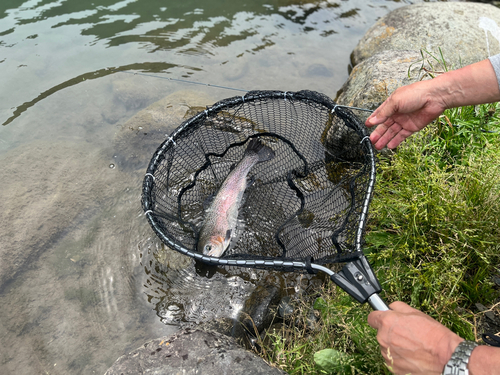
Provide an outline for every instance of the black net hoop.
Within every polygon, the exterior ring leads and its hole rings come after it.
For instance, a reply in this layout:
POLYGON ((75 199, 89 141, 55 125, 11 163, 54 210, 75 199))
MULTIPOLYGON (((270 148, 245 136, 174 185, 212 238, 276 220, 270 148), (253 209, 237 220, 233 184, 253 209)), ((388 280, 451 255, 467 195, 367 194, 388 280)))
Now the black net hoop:
POLYGON ((272 267, 284 270, 301 269, 313 259, 316 264, 348 262, 362 257, 363 235, 375 179, 375 159, 373 149, 364 126, 349 109, 337 105, 325 95, 311 91, 290 92, 272 91, 252 91, 245 95, 222 100, 182 123, 154 153, 144 178, 142 203, 145 215, 154 231, 167 246, 193 258, 213 264, 252 267, 272 267), (232 240, 228 250, 220 257, 212 257, 201 254, 196 247, 209 200, 216 194, 227 175, 242 158, 249 141, 256 138, 275 152, 274 159, 254 165, 249 174, 253 182, 245 191, 245 197, 239 211, 237 233, 232 240))

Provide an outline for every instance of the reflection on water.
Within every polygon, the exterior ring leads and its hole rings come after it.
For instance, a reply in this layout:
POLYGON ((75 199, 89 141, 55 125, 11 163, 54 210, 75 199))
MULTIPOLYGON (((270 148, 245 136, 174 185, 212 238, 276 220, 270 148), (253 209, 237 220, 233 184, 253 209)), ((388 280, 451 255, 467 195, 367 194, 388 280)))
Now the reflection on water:
POLYGON ((299 90, 304 88, 319 89, 333 96, 346 78, 350 52, 363 33, 376 19, 405 2, 352 0, 346 1, 302 1, 285 0, 234 2, 224 0, 212 1, 208 5, 199 0, 185 1, 93 1, 59 0, 55 1, 28 1, 16 7, 4 2, 0 7, 0 45, 3 50, 0 69, 4 78, 3 87, 11 95, 5 96, 5 104, 0 112, 0 121, 5 124, 11 122, 34 104, 53 92, 78 82, 108 74, 107 68, 130 69, 151 72, 165 72, 176 78, 182 77, 215 84, 223 82, 245 89, 272 89, 299 90), (329 78, 328 86, 324 84, 324 78, 329 78))
POLYGON ((358 39, 379 17, 406 2, 382 0, 271 0, 261 1, 69 0, 29 0, 22 2, 0 1, 0 123, 0 178, 2 182, 0 220, 0 374, 83 374, 102 373, 121 355, 154 338, 174 332, 176 326, 221 317, 234 317, 249 293, 261 283, 285 285, 285 276, 261 271, 234 269, 202 271, 191 261, 164 250, 148 226, 140 208, 141 185, 145 167, 155 149, 172 129, 174 117, 180 121, 190 105, 201 106, 239 93, 210 87, 187 86, 180 82, 115 72, 126 70, 244 89, 316 90, 333 97, 346 79, 350 54, 358 39), (134 122, 126 122, 143 109, 177 91, 177 100, 158 102, 134 122), (205 101, 193 104, 186 89, 196 90, 195 96, 205 101), (151 117, 148 127, 139 122, 151 117))

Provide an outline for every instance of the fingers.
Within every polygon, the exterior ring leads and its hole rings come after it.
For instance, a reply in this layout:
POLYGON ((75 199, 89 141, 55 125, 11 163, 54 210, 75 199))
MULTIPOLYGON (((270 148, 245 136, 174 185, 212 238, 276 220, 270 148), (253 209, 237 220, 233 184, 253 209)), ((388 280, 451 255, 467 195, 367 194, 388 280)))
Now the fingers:
POLYGON ((391 126, 380 129, 384 132, 378 140, 375 145, 376 149, 380 149, 386 146, 402 129, 400 125, 394 122, 391 126))
POLYGON ((387 117, 383 117, 379 115, 378 116, 378 112, 374 112, 368 117, 365 123, 366 127, 370 127, 381 124, 387 120, 387 117))
POLYGON ((404 128, 398 123, 391 119, 389 119, 384 123, 377 126, 370 136, 370 139, 375 148, 379 150, 386 146, 391 149, 396 147, 403 142, 403 141, 414 133, 413 131, 410 131, 404 128))
POLYGON ((384 320, 388 318, 395 313, 401 313, 405 314, 412 313, 417 313, 424 314, 419 311, 413 308, 405 303, 397 301, 389 305, 390 311, 375 311, 371 312, 368 316, 368 323, 372 328, 379 329, 382 325, 384 320))
POLYGON ((404 129, 402 129, 397 133, 396 133, 394 137, 387 143, 387 147, 391 149, 396 148, 400 144, 407 138, 413 134, 413 132, 408 131, 404 129))
POLYGON ((391 148, 396 147, 401 141, 405 139, 404 134, 398 134, 402 131, 402 127, 393 120, 389 120, 384 123, 377 126, 370 136, 370 139, 375 148, 379 150, 386 146, 390 142, 397 136, 399 137, 392 143, 398 143, 391 148), (403 138, 399 139, 402 135, 403 138))
POLYGON ((397 109, 390 97, 386 101, 379 106, 367 119, 365 123, 366 126, 369 127, 382 124, 386 122, 391 116, 397 112, 397 109))

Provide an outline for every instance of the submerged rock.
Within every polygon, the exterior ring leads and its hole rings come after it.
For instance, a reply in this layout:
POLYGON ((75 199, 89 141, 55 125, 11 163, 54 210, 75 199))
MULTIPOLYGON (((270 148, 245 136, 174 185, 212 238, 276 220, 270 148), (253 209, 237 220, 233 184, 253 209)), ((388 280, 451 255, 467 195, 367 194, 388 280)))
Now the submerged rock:
POLYGON ((199 92, 187 90, 183 90, 174 93, 156 102, 139 112, 123 125, 119 129, 115 135, 115 147, 117 154, 116 160, 118 164, 124 168, 133 170, 140 169, 142 172, 146 168, 154 152, 169 135, 174 130, 185 120, 185 116, 191 107, 202 107, 213 104, 214 100, 206 94, 199 92))
POLYGON ((103 201, 116 195, 121 189, 126 178, 120 170, 109 168, 109 162, 98 149, 86 143, 74 143, 66 141, 36 141, 18 147, 1 155, 0 179, 4 182, 0 191, 0 199, 2 206, 0 213, 0 231, 4 240, 0 249, 0 290, 9 279, 13 278, 38 256, 57 241, 70 226, 75 226, 94 212, 103 201))

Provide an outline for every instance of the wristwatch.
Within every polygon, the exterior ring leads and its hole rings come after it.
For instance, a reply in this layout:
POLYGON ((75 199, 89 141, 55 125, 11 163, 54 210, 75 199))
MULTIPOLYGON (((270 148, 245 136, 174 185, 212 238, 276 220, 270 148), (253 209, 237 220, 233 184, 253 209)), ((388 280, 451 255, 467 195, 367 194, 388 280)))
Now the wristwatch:
POLYGON ((467 366, 472 352, 474 348, 479 345, 473 341, 469 341, 465 340, 460 343, 455 350, 450 359, 444 368, 443 375, 469 375, 469 371, 467 366))

